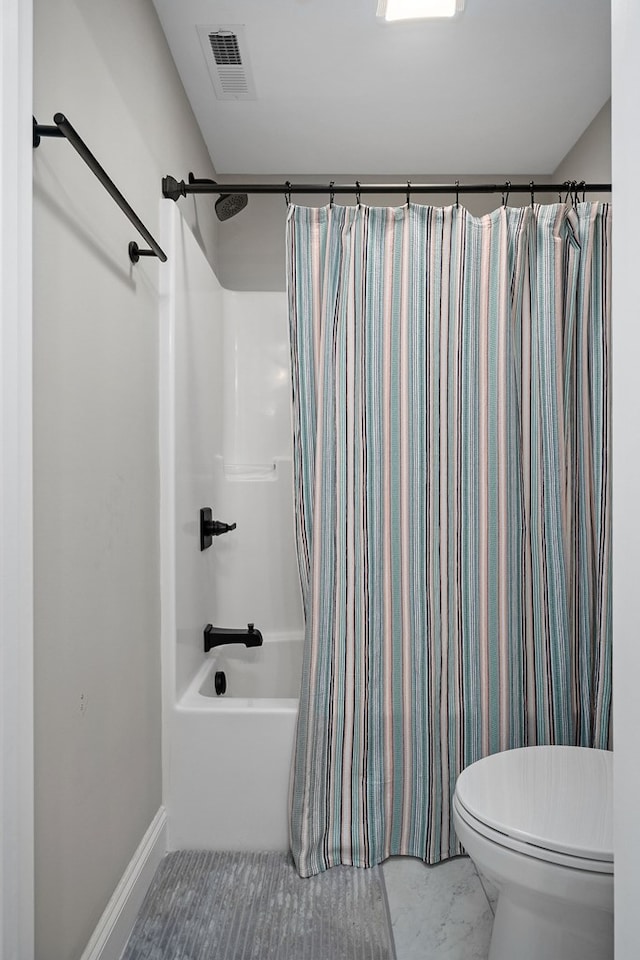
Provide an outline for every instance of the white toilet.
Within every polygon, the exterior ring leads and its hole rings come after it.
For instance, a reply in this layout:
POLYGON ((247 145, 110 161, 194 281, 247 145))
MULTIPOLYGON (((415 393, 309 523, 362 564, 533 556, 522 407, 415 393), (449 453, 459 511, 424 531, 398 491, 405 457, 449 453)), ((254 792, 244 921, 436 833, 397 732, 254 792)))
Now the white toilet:
POLYGON ((458 837, 480 871, 498 886, 499 894, 488 960, 613 960, 613 897, 612 752, 574 747, 544 746, 515 749, 489 756, 467 767, 458 778, 453 801, 453 818, 458 837))

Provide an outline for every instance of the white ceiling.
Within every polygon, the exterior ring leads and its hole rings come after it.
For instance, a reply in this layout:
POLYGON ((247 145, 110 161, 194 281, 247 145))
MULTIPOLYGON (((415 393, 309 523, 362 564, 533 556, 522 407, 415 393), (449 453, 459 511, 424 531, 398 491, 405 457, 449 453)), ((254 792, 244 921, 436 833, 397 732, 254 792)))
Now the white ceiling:
POLYGON ((340 171, 373 176, 383 171, 439 174, 552 173, 610 95, 610 0, 466 0, 466 11, 454 20, 386 24, 376 19, 377 0, 153 0, 217 174, 294 175, 340 171), (244 25, 245 47, 255 84, 256 100, 217 100, 196 26, 244 25))

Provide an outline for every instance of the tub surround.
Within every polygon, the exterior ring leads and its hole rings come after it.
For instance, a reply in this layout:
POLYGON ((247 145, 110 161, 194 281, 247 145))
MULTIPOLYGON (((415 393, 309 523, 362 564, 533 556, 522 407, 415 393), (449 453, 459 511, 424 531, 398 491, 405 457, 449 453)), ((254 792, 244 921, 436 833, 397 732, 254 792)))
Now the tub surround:
POLYGON ((204 661, 202 634, 207 623, 243 630, 250 621, 266 634, 299 633, 303 626, 293 530, 288 326, 285 294, 240 294, 223 290, 176 204, 165 203, 161 241, 170 256, 164 272, 161 318, 161 546, 163 581, 163 687, 165 706, 169 710, 185 691, 204 661), (200 551, 200 512, 205 504, 215 517, 235 523, 235 528, 200 551))
POLYGON ((234 294, 222 289, 175 204, 165 205, 162 239, 168 253, 161 323, 162 499, 164 792, 168 814, 168 849, 286 850, 288 846, 288 788, 301 672, 302 618, 293 528, 290 404, 286 299, 283 294, 234 294), (209 549, 200 550, 200 511, 204 503, 212 508, 212 517, 231 518, 237 526, 227 535, 214 538, 209 549), (241 631, 226 635, 241 642, 211 645, 212 631, 206 632, 211 652, 204 652, 203 633, 209 623, 241 631), (216 695, 216 675, 224 674, 225 694, 216 695), (260 633, 265 637, 261 646, 244 646, 260 633))

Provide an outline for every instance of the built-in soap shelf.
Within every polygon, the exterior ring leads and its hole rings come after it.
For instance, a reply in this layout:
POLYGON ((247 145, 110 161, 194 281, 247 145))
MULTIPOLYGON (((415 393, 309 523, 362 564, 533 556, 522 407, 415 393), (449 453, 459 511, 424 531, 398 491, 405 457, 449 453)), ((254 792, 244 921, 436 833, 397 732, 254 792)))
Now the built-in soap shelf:
POLYGON ((270 482, 277 480, 277 462, 271 462, 269 463, 248 464, 228 463, 224 463, 223 468, 223 474, 225 479, 233 482, 270 482))

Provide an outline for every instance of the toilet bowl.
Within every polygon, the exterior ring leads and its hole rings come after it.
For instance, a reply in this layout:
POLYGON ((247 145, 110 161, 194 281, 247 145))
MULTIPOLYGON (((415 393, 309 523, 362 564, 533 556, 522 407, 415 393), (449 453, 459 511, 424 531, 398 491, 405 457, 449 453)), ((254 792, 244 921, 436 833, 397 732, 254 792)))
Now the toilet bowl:
POLYGON ((613 879, 612 756, 611 752, 577 747, 542 746, 516 749, 491 755, 467 767, 459 776, 453 799, 453 819, 458 838, 480 871, 497 885, 499 893, 488 960, 613 960, 613 879))

